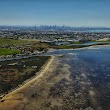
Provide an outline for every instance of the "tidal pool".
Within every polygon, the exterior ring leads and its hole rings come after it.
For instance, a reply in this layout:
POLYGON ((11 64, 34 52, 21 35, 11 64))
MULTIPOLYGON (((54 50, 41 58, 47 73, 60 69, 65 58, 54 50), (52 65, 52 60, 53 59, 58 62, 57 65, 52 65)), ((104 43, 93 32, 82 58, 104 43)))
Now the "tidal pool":
MULTIPOLYGON (((76 87, 77 88, 75 92, 78 94, 76 95, 80 94, 83 96, 86 101, 85 108, 88 106, 92 108, 89 110, 110 110, 110 46, 98 46, 91 48, 92 47, 87 48, 72 50, 56 50, 52 52, 49 52, 45 55, 56 55, 63 54, 63 57, 60 57, 59 59, 63 66, 64 62, 65 63, 69 65, 71 74, 70 79, 75 82, 72 86, 76 87)), ((80 96, 79 98, 81 98, 80 96)))

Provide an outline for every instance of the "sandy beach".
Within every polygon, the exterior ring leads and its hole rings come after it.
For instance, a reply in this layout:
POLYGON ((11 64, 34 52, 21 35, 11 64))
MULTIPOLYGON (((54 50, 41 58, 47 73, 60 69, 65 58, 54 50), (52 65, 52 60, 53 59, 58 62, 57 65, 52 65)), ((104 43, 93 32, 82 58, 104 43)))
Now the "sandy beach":
MULTIPOLYGON (((25 84, 11 92, 1 99, 0 106, 0 110, 17 110, 18 105, 28 101, 27 96, 28 98, 28 94, 31 95, 29 94, 34 92, 34 88, 33 87, 43 81, 43 77, 45 77, 45 75, 48 75, 50 67, 52 64, 54 60, 54 56, 51 56, 51 57, 47 63, 45 64, 41 70, 38 75, 37 75, 32 79, 26 82, 25 84)), ((18 108, 19 110, 21 109, 19 108, 18 108)))

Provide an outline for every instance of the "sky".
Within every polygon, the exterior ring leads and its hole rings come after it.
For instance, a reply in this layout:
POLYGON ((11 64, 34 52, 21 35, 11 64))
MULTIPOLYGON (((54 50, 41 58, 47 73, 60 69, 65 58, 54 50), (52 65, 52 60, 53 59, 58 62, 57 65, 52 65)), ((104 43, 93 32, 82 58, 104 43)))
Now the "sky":
POLYGON ((0 25, 19 25, 32 26, 36 24, 37 25, 64 25, 76 27, 80 27, 85 26, 85 27, 89 26, 90 27, 94 26, 99 27, 110 27, 110 0, 0 0, 0 25))

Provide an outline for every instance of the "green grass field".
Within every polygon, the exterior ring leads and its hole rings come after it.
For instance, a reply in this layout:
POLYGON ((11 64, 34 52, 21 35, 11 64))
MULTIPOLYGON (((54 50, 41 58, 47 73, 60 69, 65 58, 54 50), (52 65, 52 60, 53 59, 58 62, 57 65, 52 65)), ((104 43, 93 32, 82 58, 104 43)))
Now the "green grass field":
POLYGON ((22 40, 17 40, 4 38, 0 38, 0 46, 7 45, 11 46, 12 45, 22 45, 28 43, 28 41, 22 40))
POLYGON ((18 50, 14 50, 2 48, 0 48, 0 55, 6 55, 17 54, 21 52, 18 50))

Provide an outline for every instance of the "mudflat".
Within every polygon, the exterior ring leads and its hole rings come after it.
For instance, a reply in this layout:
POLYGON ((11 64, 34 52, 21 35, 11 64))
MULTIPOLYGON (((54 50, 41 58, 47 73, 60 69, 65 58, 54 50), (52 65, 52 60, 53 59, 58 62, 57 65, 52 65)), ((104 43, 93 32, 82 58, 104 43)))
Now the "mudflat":
MULTIPOLYGON (((48 62, 41 70, 38 75, 26 83, 22 86, 8 94, 4 97, 1 99, 0 106, 0 110, 16 110, 14 109, 22 110, 25 104, 29 103, 30 101, 31 103, 30 98, 30 97, 34 97, 35 95, 36 93, 37 95, 36 90, 40 89, 38 87, 38 86, 43 83, 44 83, 45 80, 43 79, 47 78, 50 73, 55 69, 54 66, 56 66, 52 64, 55 59, 53 55, 50 60, 48 62)), ((41 86, 43 86, 42 84, 41 86)), ((31 108, 29 109, 31 110, 31 108)))

